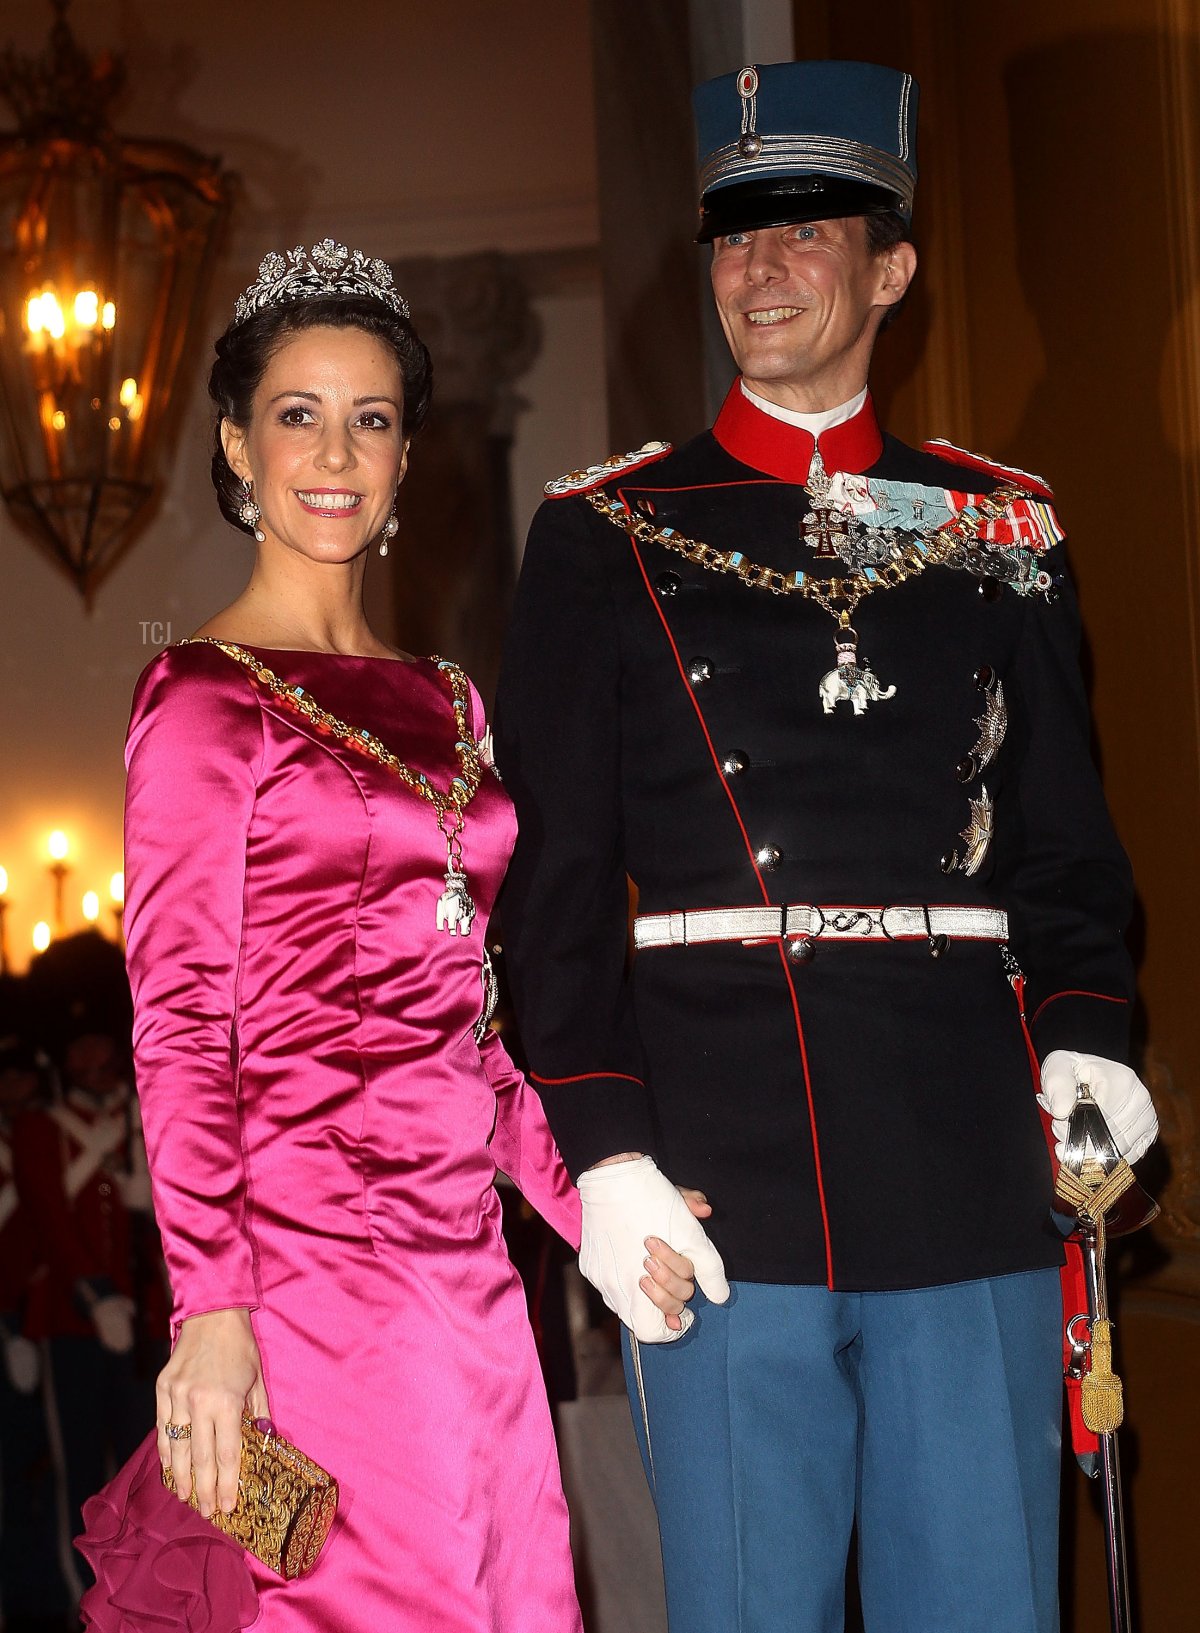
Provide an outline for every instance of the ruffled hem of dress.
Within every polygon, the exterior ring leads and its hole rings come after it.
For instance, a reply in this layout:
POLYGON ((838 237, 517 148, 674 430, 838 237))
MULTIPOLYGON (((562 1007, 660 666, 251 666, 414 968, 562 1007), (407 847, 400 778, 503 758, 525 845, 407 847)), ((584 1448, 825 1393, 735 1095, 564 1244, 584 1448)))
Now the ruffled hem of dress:
POLYGON ((163 1486, 155 1433, 151 1433, 117 1475, 83 1506, 84 1531, 75 1544, 93 1569, 97 1582, 84 1594, 80 1608, 84 1626, 98 1633, 240 1633, 257 1619, 259 1609, 257 1588, 242 1549, 163 1486))

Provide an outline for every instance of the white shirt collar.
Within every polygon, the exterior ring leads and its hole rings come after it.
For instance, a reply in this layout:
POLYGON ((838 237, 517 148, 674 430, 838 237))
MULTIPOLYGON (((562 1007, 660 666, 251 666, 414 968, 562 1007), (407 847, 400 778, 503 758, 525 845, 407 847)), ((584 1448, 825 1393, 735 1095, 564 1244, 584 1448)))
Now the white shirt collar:
POLYGON ((828 430, 851 419, 860 412, 867 398, 867 387, 850 400, 832 409, 815 413, 805 413, 787 409, 767 400, 750 390, 743 379, 740 383, 742 392, 752 405, 769 416, 788 424, 805 430, 815 439, 828 430))

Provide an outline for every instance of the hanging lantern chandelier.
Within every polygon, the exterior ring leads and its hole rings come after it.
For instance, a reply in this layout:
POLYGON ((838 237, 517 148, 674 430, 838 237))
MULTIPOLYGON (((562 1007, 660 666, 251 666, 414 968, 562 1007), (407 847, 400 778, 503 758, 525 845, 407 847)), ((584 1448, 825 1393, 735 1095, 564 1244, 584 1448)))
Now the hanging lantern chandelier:
POLYGON ((217 240, 230 203, 231 178, 216 161, 173 141, 119 138, 109 124, 108 109, 124 80, 123 64, 106 53, 92 62, 76 42, 65 17, 70 0, 50 0, 56 15, 44 56, 20 60, 11 49, 0 55, 0 96, 12 106, 18 129, 0 135, 0 489, 10 513, 72 579, 88 604, 150 513, 164 440, 171 432, 178 368, 199 315, 217 240))

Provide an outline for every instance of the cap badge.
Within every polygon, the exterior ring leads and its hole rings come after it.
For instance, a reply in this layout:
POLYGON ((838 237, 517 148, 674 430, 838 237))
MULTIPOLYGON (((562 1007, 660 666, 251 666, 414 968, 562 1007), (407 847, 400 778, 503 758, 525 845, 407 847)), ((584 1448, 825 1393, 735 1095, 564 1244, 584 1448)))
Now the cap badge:
POLYGON ((763 140, 755 128, 757 114, 756 101, 759 79, 757 69, 748 65, 737 75, 737 87, 742 103, 741 134, 737 145, 739 153, 745 157, 755 158, 763 149, 763 140))

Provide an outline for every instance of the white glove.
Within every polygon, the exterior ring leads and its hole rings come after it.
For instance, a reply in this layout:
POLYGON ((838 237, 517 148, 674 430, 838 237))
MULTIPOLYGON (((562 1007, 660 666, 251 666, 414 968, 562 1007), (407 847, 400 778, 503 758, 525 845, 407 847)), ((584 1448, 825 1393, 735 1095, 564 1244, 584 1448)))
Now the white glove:
POLYGON ((669 1328, 665 1316, 638 1284, 645 1275, 646 1239, 654 1235, 693 1262, 696 1282, 711 1302, 722 1304, 730 1297, 722 1259, 675 1186, 659 1171, 652 1157, 645 1156, 588 1170, 578 1179, 582 1206, 582 1233, 579 1263, 583 1275, 600 1292, 606 1304, 642 1343, 669 1342, 683 1335, 695 1317, 685 1307, 679 1332, 669 1328))
POLYGON ((115 1354, 125 1354, 132 1350, 134 1343, 134 1303, 127 1295, 113 1294, 97 1300, 91 1307, 90 1314, 102 1347, 115 1354))
POLYGON ((20 1394, 31 1394, 36 1388, 40 1373, 40 1361, 38 1347, 26 1337, 12 1334, 4 1339, 4 1364, 11 1386, 20 1394))
POLYGON ((1130 1068, 1102 1057, 1059 1049, 1049 1053, 1041 1069, 1042 1092, 1036 1098, 1050 1116, 1056 1141, 1055 1151, 1060 1163, 1063 1158, 1069 1117, 1077 1099, 1077 1085, 1085 1082, 1104 1118, 1119 1154, 1132 1164, 1139 1160, 1158 1136, 1158 1122, 1148 1090, 1130 1068))

